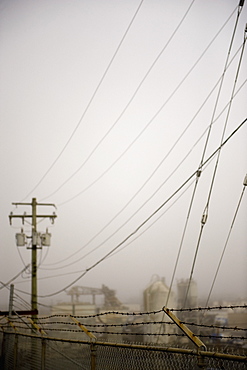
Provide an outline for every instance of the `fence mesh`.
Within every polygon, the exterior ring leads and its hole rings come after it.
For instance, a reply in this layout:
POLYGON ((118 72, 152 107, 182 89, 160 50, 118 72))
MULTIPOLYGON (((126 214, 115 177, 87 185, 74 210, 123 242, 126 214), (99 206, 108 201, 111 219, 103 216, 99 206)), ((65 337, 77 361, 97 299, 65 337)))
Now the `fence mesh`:
POLYGON ((186 357, 180 354, 175 354, 159 351, 161 352, 153 351, 149 350, 149 351, 142 350, 140 349, 112 347, 100 347, 97 351, 97 365, 99 369, 115 370, 136 369, 146 369, 144 370, 153 369, 197 369, 197 360, 194 356, 190 356, 186 357))
POLYGON ((97 342, 85 342, 74 340, 42 337, 26 334, 10 333, 6 332, 1 334, 0 338, 1 342, 1 369, 33 370, 66 369, 94 369, 113 370, 162 369, 166 370, 179 369, 183 370, 192 369, 233 369, 247 369, 247 357, 236 353, 233 355, 224 353, 219 353, 216 349, 210 352, 206 352, 201 358, 198 357, 196 351, 188 349, 151 346, 146 346, 142 344, 138 344, 97 342))
POLYGON ((163 308, 157 311, 136 313, 111 311, 79 316, 64 314, 56 314, 35 317, 14 315, 10 317, 2 317, 0 323, 0 369, 21 370, 79 369, 102 370, 140 370, 159 369, 170 370, 205 369, 210 370, 223 369, 228 370, 247 369, 247 341, 246 312, 246 305, 240 306, 214 307, 177 310, 180 318, 180 324, 186 325, 192 329, 183 331, 176 327, 175 323, 168 319, 163 320, 163 308), (220 310, 240 312, 233 325, 229 322, 227 326, 216 320, 212 321, 213 315, 199 315, 206 310, 220 310), (204 348, 197 349, 202 343, 204 348), (192 317, 188 316, 192 311, 192 317), (194 337, 190 336, 189 331, 194 337))

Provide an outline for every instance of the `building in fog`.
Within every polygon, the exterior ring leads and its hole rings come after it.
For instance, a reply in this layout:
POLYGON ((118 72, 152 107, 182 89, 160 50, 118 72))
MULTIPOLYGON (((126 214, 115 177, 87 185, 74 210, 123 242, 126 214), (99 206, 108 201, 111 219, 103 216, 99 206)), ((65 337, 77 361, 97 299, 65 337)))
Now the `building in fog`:
MULTIPOLYGON (((155 278, 144 291, 143 295, 144 301, 144 311, 147 312, 159 311, 162 307, 166 306, 168 301, 170 307, 175 307, 175 296, 173 292, 169 293, 169 289, 165 282, 165 277, 159 278, 157 275, 155 278), (167 299, 169 294, 169 300, 167 299)), ((163 311, 158 313, 150 313, 145 320, 150 321, 158 322, 162 321, 165 322, 161 324, 159 323, 151 325, 146 325, 144 337, 145 342, 150 343, 159 343, 166 344, 174 339, 172 336, 168 336, 167 334, 171 334, 176 332, 176 328, 175 325, 171 324, 171 320, 170 320, 163 311)))
MULTIPOLYGON (((177 282, 177 308, 181 309, 186 308, 194 308, 198 307, 198 296, 197 285, 196 281, 192 279, 191 281, 188 279, 182 279, 177 282)), ((178 312, 178 316, 180 320, 188 324, 193 323, 198 324, 198 311, 186 311, 182 312, 178 312)), ((191 327, 188 325, 192 331, 196 334, 197 334, 197 330, 195 326, 191 327)))
POLYGON ((191 282, 187 279, 182 279, 177 282, 177 307, 180 308, 188 308, 197 307, 198 303, 198 297, 197 284, 192 278, 191 282))

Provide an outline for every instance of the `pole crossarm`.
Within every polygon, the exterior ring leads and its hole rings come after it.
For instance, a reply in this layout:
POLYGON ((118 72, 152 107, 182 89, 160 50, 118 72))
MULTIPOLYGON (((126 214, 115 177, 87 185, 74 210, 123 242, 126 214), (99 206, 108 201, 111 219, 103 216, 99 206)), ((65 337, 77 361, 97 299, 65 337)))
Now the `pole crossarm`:
MULTIPOLYGON (((55 204, 51 203, 37 203, 35 197, 32 202, 33 203, 28 203, 14 202, 11 204, 16 206, 20 205, 25 206, 27 205, 30 206, 34 207, 33 206, 37 207, 38 206, 51 206, 55 208, 56 210, 56 208, 55 204)), ((33 216, 33 214, 26 214, 25 211, 23 215, 15 215, 11 212, 9 216, 10 223, 11 225, 12 219, 13 218, 22 218, 22 222, 24 223, 24 219, 27 218, 32 218, 33 216)), ((44 215, 42 214, 40 215, 36 214, 35 217, 38 218, 50 218, 54 223, 54 219, 58 216, 54 213, 53 214, 47 215, 48 214, 44 215)))
MULTIPOLYGON (((41 206, 54 206, 52 207, 56 208, 56 205, 52 203, 37 203, 36 201, 36 205, 41 206)), ((12 205, 17 205, 15 206, 22 205, 30 205, 31 207, 32 203, 27 203, 13 202, 12 205)))
MULTIPOLYGON (((9 217, 10 219, 15 218, 32 218, 32 215, 22 214, 24 215, 16 215, 10 214, 9 217)), ((36 215, 36 218, 55 218, 58 216, 54 214, 50 214, 52 215, 36 215)))

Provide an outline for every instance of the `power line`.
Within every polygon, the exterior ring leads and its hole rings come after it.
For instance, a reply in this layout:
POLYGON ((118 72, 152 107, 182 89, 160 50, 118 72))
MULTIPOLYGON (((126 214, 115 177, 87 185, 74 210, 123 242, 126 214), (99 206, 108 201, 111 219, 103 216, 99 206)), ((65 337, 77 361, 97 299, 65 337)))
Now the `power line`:
MULTIPOLYGON (((88 268, 77 278, 69 284, 62 289, 50 294, 39 296, 41 298, 50 297, 58 294, 64 291, 74 284, 84 276, 90 271, 102 262, 118 249, 128 240, 134 235, 153 217, 185 186, 197 173, 197 169, 195 172, 191 174, 175 192, 165 201, 147 218, 131 233, 121 242, 96 262, 88 268)), ((202 167, 206 165, 211 159, 229 140, 244 124, 247 120, 247 117, 228 137, 224 142, 222 142, 220 146, 203 162, 202 167)))
MULTIPOLYGON (((15 298, 13 298, 17 301, 18 298, 19 300, 23 306, 28 308, 29 309, 31 305, 25 300, 15 292, 14 293, 15 298)), ((4 287, 8 289, 9 291, 10 289, 10 287, 6 285, 4 287)))
MULTIPOLYGON (((207 101, 214 91, 221 79, 219 79, 202 104, 195 114, 192 119, 183 131, 166 155, 162 159, 144 183, 131 198, 111 220, 106 223, 100 231, 95 234, 91 239, 76 251, 65 258, 61 260, 54 263, 49 263, 44 266, 53 266, 61 263, 67 260, 77 254, 86 247, 98 236, 122 213, 132 201, 140 192, 150 180, 171 153, 185 133, 197 116, 207 101)), ((202 138, 208 130, 209 125, 193 146, 185 157, 175 169, 172 173, 162 184, 163 186, 179 167, 187 157, 202 138)), ((230 103, 230 101, 222 110, 216 118, 214 119, 213 123, 215 123, 224 112, 227 108, 230 103)), ((245 80, 236 92, 234 98, 244 85, 247 80, 245 80)), ((239 48, 235 55, 229 63, 228 68, 237 54, 240 49, 239 48)), ((154 196, 152 196, 146 201, 148 201, 154 196)), ((160 185, 158 190, 162 187, 160 185)), ((157 193, 156 191, 153 195, 157 193)), ((139 208, 137 212, 141 209, 139 208)), ((111 235, 112 237, 115 233, 111 235)), ((128 219, 127 223, 130 220, 128 219)), ((122 225, 123 226, 126 224, 122 225)))
POLYGON ((145 0, 141 0, 131 20, 119 44, 110 61, 93 94, 86 107, 75 128, 66 143, 63 148, 59 154, 45 173, 39 181, 35 186, 26 196, 23 200, 24 200, 32 194, 42 182, 43 181, 62 155, 72 139, 79 127, 85 116, 95 97, 107 74, 114 60, 130 29, 142 5, 144 1, 145 0))
MULTIPOLYGON (((98 245, 85 254, 81 257, 63 266, 53 268, 41 267, 40 270, 59 270, 70 266, 80 261, 98 249, 107 242, 115 235, 148 203, 166 183, 174 174, 190 154, 194 148, 200 141, 207 131, 207 128, 195 143, 186 155, 178 165, 166 179, 155 191, 137 210, 122 224, 111 234, 98 245)), ((117 216, 121 211, 111 220, 93 237, 85 244, 79 249, 71 255, 64 259, 54 263, 46 265, 47 266, 60 264, 62 262, 72 257, 82 250, 87 246, 106 228, 117 216)), ((177 261, 174 268, 176 268, 181 250, 181 244, 180 246, 177 261)), ((224 112, 228 105, 221 111, 224 112)), ((197 173, 197 182, 198 180, 198 171, 197 173)), ((175 276, 175 272, 173 275, 175 276)), ((125 209, 126 207, 122 208, 125 209)), ((171 286, 170 289, 171 291, 171 286)), ((169 293, 168 296, 169 298, 169 293)))
MULTIPOLYGON (((160 216, 143 231, 141 233, 128 243, 124 245, 121 249, 119 249, 114 253, 113 253, 107 258, 110 258, 114 256, 116 254, 120 252, 135 241, 136 240, 152 227, 159 219, 163 217, 166 212, 179 200, 190 187, 192 184, 192 183, 188 185, 188 186, 181 194, 160 216)), ((76 271, 65 273, 38 278, 38 280, 42 280, 52 278, 59 277, 67 275, 75 274, 83 272, 80 270, 78 271, 76 271)), ((20 281, 18 282, 16 282, 16 284, 23 283, 20 281)), ((92 250, 92 252, 96 250, 99 246, 98 247, 92 250)), ((82 257, 84 258, 89 254, 87 254, 82 257)), ((21 292, 25 293, 26 292, 20 291, 21 292)), ((82 259, 81 257, 80 261, 82 259)))
MULTIPOLYGON (((201 173, 199 171, 197 174, 196 181, 192 196, 188 211, 184 228, 180 244, 178 251, 177 257, 175 263, 175 264, 169 289, 167 297, 166 305, 167 307, 168 303, 175 276, 176 271, 179 259, 181 252, 184 239, 188 223, 191 210, 194 199, 195 194, 198 181, 199 177, 201 173)), ((227 108, 228 104, 222 111, 220 114, 212 123, 214 123, 224 111, 227 108)), ((242 85, 240 88, 244 85, 242 83, 242 85)), ((243 82, 246 83, 246 80, 243 82)), ((239 88, 238 92, 240 90, 239 88)), ((231 102, 227 103, 230 104, 230 103, 231 102)), ((215 87, 217 86, 216 84, 215 87)))
POLYGON ((4 288, 8 288, 9 290, 8 286, 16 279, 27 269, 30 267, 30 264, 27 265, 15 276, 6 283, 0 282, 3 285, 0 288, 0 290, 4 288))
POLYGON ((23 265, 24 266, 26 266, 26 262, 24 260, 22 256, 19 248, 17 246, 17 250, 20 258, 23 265))
MULTIPOLYGON (((220 96, 222 89, 223 84, 228 62, 232 48, 239 19, 240 14, 242 10, 242 6, 239 5, 238 7, 237 16, 234 27, 228 50, 227 56, 223 72, 222 77, 220 82, 220 86, 218 91, 215 104, 212 115, 211 122, 208 132, 208 134, 205 145, 201 160, 201 164, 203 162, 207 147, 207 146, 211 132, 212 125, 214 118, 217 109, 220 96)), ((246 42, 242 43, 244 44, 246 42)), ((243 48, 243 44, 242 47, 243 48)))
MULTIPOLYGON (((221 149, 217 152, 217 157, 213 174, 207 200, 206 205, 204 209, 201 221, 201 225, 197 243, 193 260, 189 280, 184 301, 184 305, 185 307, 192 279, 200 244, 203 232, 208 216, 209 204, 211 197, 212 192, 217 170, 221 151, 221 149)), ((230 54, 240 14, 242 7, 239 6, 238 10, 237 17, 234 28, 225 65, 222 81, 221 82, 214 109, 211 123, 209 129, 202 157, 201 163, 203 161, 208 143, 213 121, 218 103, 223 83, 226 68, 230 54)), ((244 41, 243 43, 239 61, 231 95, 230 103, 228 107, 227 115, 223 129, 221 140, 221 144, 223 142, 227 125, 232 103, 238 77, 244 51, 246 39, 246 35, 244 33, 244 41)))
POLYGON ((214 285, 216 281, 217 276, 219 272, 220 267, 225 253, 233 227, 240 207, 241 202, 243 198, 244 193, 247 185, 247 175, 246 175, 243 183, 243 187, 234 216, 231 224, 229 232, 227 236, 226 240, 221 256, 215 273, 211 287, 207 298, 205 306, 207 306, 209 302, 214 285))
MULTIPOLYGON (((233 15, 236 9, 232 12, 225 22, 213 38, 209 43, 203 52, 189 70, 184 77, 169 96, 156 112, 141 131, 127 147, 107 169, 99 176, 82 190, 80 192, 59 204, 59 206, 63 205, 73 200, 82 194, 90 188, 96 183, 107 173, 112 169, 115 165, 129 150, 147 129, 160 113, 172 98, 192 72, 197 65, 210 47, 229 21, 233 15)), ((44 198, 43 200, 48 198, 58 192, 73 176, 72 175, 61 185, 53 192, 44 198)), ((129 102, 124 111, 120 115, 117 120, 114 124, 115 125, 119 119, 120 119, 130 102, 129 102)), ((82 167, 82 166, 75 172, 77 173, 82 167)), ((131 99, 132 102, 134 96, 131 99)), ((146 74, 145 76, 144 78, 146 78, 146 74)), ((139 86, 137 91, 139 90, 139 86)))
MULTIPOLYGON (((189 184, 188 186, 178 197, 159 217, 152 223, 142 232, 132 240, 129 243, 125 244, 125 246, 118 250, 114 253, 109 256, 109 258, 120 252, 135 241, 156 223, 159 219, 163 217, 166 212, 179 200, 190 187, 193 184, 189 184)), ((60 268, 59 269, 67 267, 83 259, 96 250, 106 242, 105 240, 103 243, 102 243, 82 257, 76 261, 68 265, 64 266, 60 268)), ((81 271, 65 273, 53 276, 44 277, 37 280, 56 277, 67 275, 77 273, 82 271, 80 270, 81 271)), ((55 270, 54 268, 50 270, 55 270)))
MULTIPOLYGON (((86 254, 79 258, 75 261, 67 264, 61 267, 55 268, 50 269, 53 270, 64 268, 73 265, 73 264, 78 262, 86 257, 110 240, 113 236, 117 234, 117 232, 121 230, 139 211, 151 200, 166 183, 174 174, 190 154, 193 148, 186 154, 186 155, 178 165, 174 169, 170 175, 162 183, 155 191, 138 209, 122 224, 109 236, 102 242, 101 243, 86 254)), ((95 239, 95 237, 93 237, 82 247, 79 251, 86 247, 91 241, 95 239)), ((198 143, 201 138, 200 136, 200 138, 193 147, 198 143)), ((47 269, 45 268, 40 268, 43 269, 47 269)))
MULTIPOLYGON (((68 178, 53 192, 44 198, 42 199, 47 199, 56 193, 66 184, 81 170, 91 157, 100 145, 109 134, 119 121, 122 117, 134 99, 144 82, 147 78, 153 68, 172 40, 185 19, 191 8, 195 0, 192 1, 184 15, 178 25, 175 29, 170 37, 151 65, 139 84, 125 107, 113 124, 110 128, 87 157, 84 161, 74 173, 68 178)), ((146 129, 152 121, 152 119, 145 128, 141 132, 131 144, 127 148, 117 160, 113 162, 113 164, 95 181, 86 188, 86 190, 93 185, 113 167, 119 160, 130 148, 134 143, 142 134, 146 129)), ((64 204, 65 202, 61 203, 64 204)))
MULTIPOLYGON (((128 219, 109 236, 102 242, 94 248, 84 255, 75 261, 66 264, 66 265, 55 268, 43 267, 40 269, 45 270, 59 270, 67 267, 77 263, 89 255, 99 248, 107 242, 120 230, 140 211, 157 193, 166 183, 174 174, 190 154, 195 147, 207 132, 208 128, 206 129, 188 152, 182 160, 166 179, 156 190, 128 219)), ((51 264, 47 264, 46 266, 53 266, 61 263, 64 261, 66 261, 81 251, 91 243, 102 231, 106 229, 106 227, 110 225, 113 220, 124 210, 139 191, 138 191, 124 207, 95 235, 91 239, 75 252, 66 258, 51 264)), ((228 103, 223 109, 214 122, 218 119, 227 107, 228 103)), ((142 187, 143 188, 147 181, 142 187)), ((238 92, 241 89, 239 88, 238 92)), ((168 156, 166 155, 165 159, 168 156)), ((150 176, 148 180, 151 178, 150 176)))
MULTIPOLYGON (((189 206, 187 215, 182 235, 176 259, 172 276, 166 301, 166 308, 168 304, 175 276, 179 260, 183 245, 185 236, 187 229, 192 208, 194 201, 197 188, 199 180, 201 173, 201 165, 203 162, 204 157, 208 143, 211 130, 214 120, 220 94, 222 87, 225 74, 228 67, 228 63, 235 33, 237 25, 240 12, 238 8, 238 13, 237 18, 234 29, 230 44, 229 50, 227 56, 223 73, 220 80, 220 85, 214 109, 213 114, 209 128, 208 133, 203 152, 200 165, 199 166, 197 174, 194 188, 189 206)), ((192 277, 191 275, 187 289, 185 297, 185 302, 186 302, 192 277)), ((197 254, 198 249, 197 247, 195 254, 195 259, 197 254)), ((232 101, 231 97, 229 104, 229 108, 232 101)), ((241 48, 243 49, 244 42, 241 48)), ((234 90, 232 96, 234 96, 234 90)), ((159 331, 161 331, 161 326, 159 331)))
MULTIPOLYGON (((162 183, 155 191, 138 209, 122 224, 109 236, 102 242, 97 246, 90 251, 85 255, 73 262, 67 264, 61 267, 55 268, 50 269, 53 270, 64 268, 72 265, 80 261, 103 245, 108 241, 115 235, 144 207, 158 192, 174 174, 186 159, 189 155, 193 149, 198 143, 205 133, 204 131, 204 133, 197 141, 182 160, 173 170, 169 176, 162 183)), ((88 245, 89 245, 91 241, 95 239, 95 237, 93 237, 78 251, 80 251, 88 245)), ((40 268, 45 270, 48 268, 40 268)), ((100 232, 96 235, 97 236, 100 232)), ((59 263, 54 263, 57 264, 59 263)))

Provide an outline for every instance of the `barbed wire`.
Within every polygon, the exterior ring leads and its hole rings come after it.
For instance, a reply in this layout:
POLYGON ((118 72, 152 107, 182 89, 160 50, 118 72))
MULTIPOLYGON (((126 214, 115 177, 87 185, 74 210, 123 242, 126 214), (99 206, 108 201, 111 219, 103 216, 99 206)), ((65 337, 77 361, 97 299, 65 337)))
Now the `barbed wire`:
MULTIPOLYGON (((70 316, 76 318, 94 318, 107 315, 111 315, 132 316, 153 315, 158 314, 164 311, 165 307, 162 308, 158 310, 141 312, 131 312, 111 311, 107 311, 91 315, 82 315, 60 314, 55 314, 39 317, 39 320, 45 320, 56 317, 66 317, 70 316)), ((177 312, 182 312, 203 311, 217 310, 226 309, 232 309, 230 310, 239 309, 245 309, 247 308, 247 304, 242 304, 244 305, 237 305, 219 306, 207 307, 185 308, 180 308, 182 309, 175 308, 169 309, 170 311, 177 312)))
MULTIPOLYGON (((183 312, 200 311, 218 310, 225 309, 245 309, 247 308, 247 304, 242 304, 244 305, 235 305, 221 306, 205 307, 187 308, 176 309, 176 308, 170 309, 168 310, 175 312, 183 312)), ((164 306, 163 309, 165 308, 164 306)))
MULTIPOLYGON (((172 337, 170 336, 179 337, 187 337, 185 334, 181 333, 163 333, 135 332, 122 332, 104 331, 90 330, 91 333, 99 334, 103 335, 104 334, 110 335, 131 336, 151 336, 172 337)), ((214 340, 219 339, 223 341, 227 339, 233 340, 237 340, 246 341, 247 339, 246 337, 242 336, 226 336, 222 337, 221 335, 209 335, 197 334, 198 337, 203 338, 213 339, 214 340)), ((46 328, 45 330, 48 332, 54 331, 59 332, 65 332, 78 333, 83 334, 83 331, 79 329, 74 329, 52 328, 46 328)), ((20 325, 15 325, 16 330, 17 329, 19 328, 23 329, 24 326, 20 325)), ((6 327, 10 327, 7 325, 6 323, 6 327)), ((27 329, 26 326, 25 329, 27 329)))
MULTIPOLYGON (((174 322, 158 321, 147 322, 131 323, 125 323, 109 324, 105 323, 97 324, 86 323, 87 327, 122 327, 147 325, 156 324, 160 324, 175 325, 175 323, 174 322)), ((77 325, 77 323, 69 322, 61 322, 57 321, 56 323, 55 321, 53 322, 42 323, 43 326, 48 325, 77 325)))
POLYGON ((128 312, 112 311, 108 311, 95 314, 91 315, 80 315, 60 314, 55 314, 47 316, 41 317, 39 317, 39 320, 44 320, 56 317, 66 317, 70 316, 71 317, 84 319, 89 318, 96 318, 101 316, 110 315, 130 316, 136 316, 149 315, 158 314, 162 312, 163 312, 163 308, 161 309, 156 311, 140 312, 128 312))
POLYGON ((211 328, 225 330, 243 331, 246 331, 247 333, 247 328, 242 328, 235 326, 236 327, 227 326, 223 326, 212 324, 213 325, 200 324, 188 322, 184 322, 182 321, 180 322, 186 325, 194 326, 199 327, 211 328))
MULTIPOLYGON (((121 328, 141 326, 154 325, 160 324, 167 325, 175 325, 175 323, 167 321, 150 321, 146 322, 134 322, 128 323, 106 324, 108 323, 95 324, 87 323, 87 328, 121 328)), ((219 329, 224 331, 227 330, 240 331, 247 332, 247 328, 242 328, 235 326, 234 327, 217 325, 210 325, 200 324, 188 322, 180 322, 186 325, 198 327, 203 327, 213 329, 219 329)), ((49 322, 40 324, 43 330, 48 330, 48 331, 52 330, 63 331, 74 330, 72 329, 58 328, 47 327, 47 325, 55 325, 76 326, 77 323, 72 322, 56 321, 53 322, 49 322)), ((26 328, 25 323, 18 319, 18 318, 10 320, 14 323, 15 327, 20 328, 26 328)), ((8 322, 0 326, 7 327, 9 326, 8 322)), ((79 331, 81 330, 76 330, 79 331)))
MULTIPOLYGON (((60 314, 55 314, 43 316, 39 316, 38 321, 39 319, 40 325, 44 321, 54 318, 69 318, 86 319, 97 318, 108 315, 115 315, 133 317, 140 317, 146 315, 146 316, 155 315, 160 313, 164 311, 165 307, 156 311, 134 312, 107 311, 91 315, 82 315, 60 314)), ((170 311, 177 312, 183 312, 204 311, 228 309, 234 310, 235 309, 247 309, 247 303, 242 305, 237 305, 219 306, 207 307, 185 308, 180 309, 174 308, 170 309, 170 311)), ((209 325, 201 324, 190 322, 180 321, 187 325, 202 327, 213 328, 218 328, 224 330, 241 330, 246 331, 246 328, 230 327, 225 326, 209 325)), ((155 321, 150 322, 147 321, 142 323, 135 323, 131 322, 120 324, 124 326, 131 325, 139 325, 151 323, 155 321)), ((157 323, 168 324, 173 324, 172 322, 162 321, 157 323)), ((27 319, 33 317, 30 315, 24 315, 21 317, 27 319)), ((18 318, 12 316, 11 319, 14 322, 18 322, 18 318)), ((108 324, 104 323, 100 325, 110 325, 108 324)), ((2 319, 8 316, 2 316, 1 319, 2 319)), ((54 322, 59 324, 62 322, 54 322)), ((66 321, 64 324, 68 324, 66 321)))
MULTIPOLYGON (((137 322, 113 324, 101 323, 103 324, 93 324, 87 323, 87 327, 117 327, 122 327, 148 325, 162 324, 169 325, 175 325, 175 323, 170 321, 149 321, 145 322, 137 322)), ((182 321, 180 322, 188 326, 202 327, 216 329, 226 330, 241 331, 246 331, 247 333, 247 328, 242 328, 235 326, 234 327, 228 326, 224 326, 212 324, 213 325, 199 324, 191 322, 182 321)), ((55 321, 57 322, 52 322, 44 323, 41 325, 78 325, 75 323, 63 322, 55 321)))

